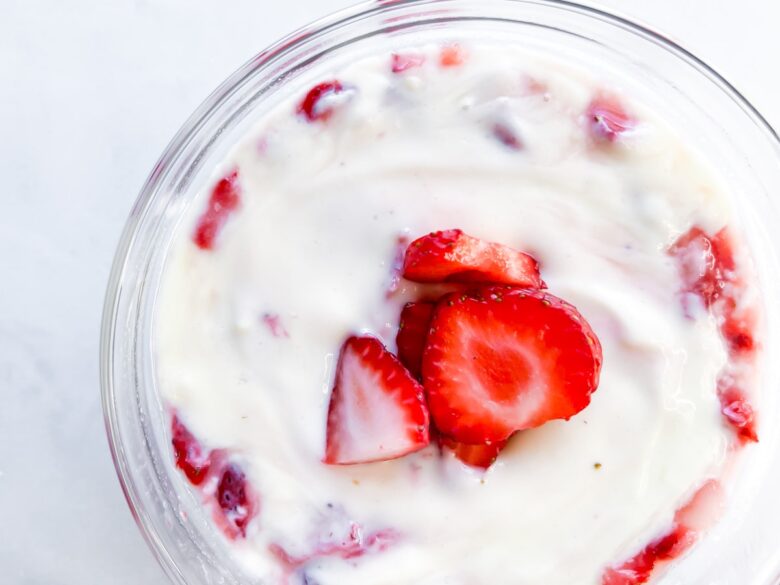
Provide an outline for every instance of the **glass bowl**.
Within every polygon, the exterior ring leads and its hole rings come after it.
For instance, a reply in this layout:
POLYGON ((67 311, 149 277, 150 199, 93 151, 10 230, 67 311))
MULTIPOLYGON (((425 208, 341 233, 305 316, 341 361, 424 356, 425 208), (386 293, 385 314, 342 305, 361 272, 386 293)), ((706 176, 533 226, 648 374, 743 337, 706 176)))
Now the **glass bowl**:
MULTIPOLYGON (((728 186, 748 245, 752 250, 764 299, 779 298, 780 218, 775 194, 780 193, 780 142, 775 132, 752 106, 720 76, 688 52, 647 28, 595 9, 555 0, 409 0, 365 3, 323 19, 282 39, 233 73, 188 120, 159 159, 133 208, 116 254, 105 303, 100 357, 104 414, 113 458, 128 504, 144 536, 170 579, 176 584, 256 583, 232 560, 207 511, 174 467, 166 414, 156 388, 152 330, 156 298, 166 254, 178 224, 195 195, 208 184, 220 160, 264 112, 356 55, 434 41, 467 40, 518 43, 530 49, 547 52, 639 88, 650 106, 660 112, 703 153, 728 186)), ((780 466, 773 465, 780 435, 774 422, 780 420, 780 404, 777 393, 778 372, 767 358, 760 390, 761 442, 742 456, 724 517, 700 544, 676 563, 658 580, 664 584, 777 585, 780 581, 780 549, 776 535, 780 517, 776 496, 780 491, 780 466)), ((777 307, 766 303, 765 356, 774 354, 780 314, 777 307)))

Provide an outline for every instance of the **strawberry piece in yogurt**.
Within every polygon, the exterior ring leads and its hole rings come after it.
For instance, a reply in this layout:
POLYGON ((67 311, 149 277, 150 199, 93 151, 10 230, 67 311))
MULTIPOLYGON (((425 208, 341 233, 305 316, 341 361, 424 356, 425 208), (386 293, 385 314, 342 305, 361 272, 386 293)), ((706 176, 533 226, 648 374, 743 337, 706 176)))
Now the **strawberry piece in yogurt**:
POLYGON ((328 412, 325 464, 344 465, 393 459, 421 449, 429 443, 429 417, 422 386, 376 338, 353 336, 346 340, 341 350, 328 412))
POLYGON ((182 471, 191 483, 196 486, 202 484, 209 472, 211 461, 209 452, 203 448, 199 442, 175 414, 171 422, 172 434, 172 442, 176 464, 182 471))
POLYGON ((602 359, 601 346, 589 325, 574 307, 562 300, 537 290, 499 287, 488 287, 473 291, 446 295, 436 303, 423 355, 422 374, 432 420, 442 433, 464 443, 481 444, 503 441, 516 431, 537 427, 552 419, 567 419, 584 409, 598 385, 602 359))
POLYGON ((218 522, 222 525, 225 532, 230 538, 245 537, 248 523, 254 516, 256 512, 256 505, 255 498, 251 492, 245 475, 242 469, 235 463, 227 463, 222 469, 217 486, 215 495, 218 508, 218 522))
POLYGON ((632 116, 628 114, 623 106, 615 97, 600 95, 593 99, 587 108, 585 114, 591 136, 598 141, 612 143, 618 141, 622 136, 636 127, 637 122, 632 116))
POLYGON ((754 409, 742 388, 738 364, 750 359, 756 347, 752 331, 755 316, 752 306, 744 306, 744 285, 736 264, 732 238, 726 227, 711 236, 698 226, 694 226, 676 240, 668 252, 676 259, 684 293, 700 299, 703 306, 716 318, 720 331, 732 360, 719 377, 718 392, 723 415, 727 423, 735 430, 740 442, 758 442, 754 409))
POLYGON ((315 560, 330 557, 336 557, 347 560, 384 551, 397 542, 400 537, 399 533, 391 529, 384 529, 366 533, 359 524, 352 522, 347 534, 340 538, 334 538, 334 534, 330 534, 328 539, 322 540, 308 553, 297 555, 291 553, 281 545, 277 543, 271 543, 268 548, 270 552, 288 572, 297 571, 315 560))
POLYGON ((343 84, 338 80, 331 80, 323 82, 312 87, 297 107, 298 114, 304 117, 308 122, 326 122, 333 114, 335 110, 334 98, 348 91, 343 84))
POLYGON ((736 432, 738 437, 742 443, 758 442, 758 437, 754 410, 744 391, 733 377, 727 373, 723 373, 718 382, 718 395, 721 406, 721 411, 727 422, 736 432))
POLYGON ((524 145, 518 133, 508 125, 503 123, 495 123, 492 128, 492 133, 495 138, 510 150, 522 150, 524 145))
POLYGON ((690 547, 695 541, 695 534, 685 526, 675 526, 670 532, 648 544, 645 548, 632 558, 617 567, 611 567, 606 570, 602 579, 602 585, 640 585, 648 582, 656 565, 676 558, 690 547))
POLYGON ((407 249, 404 260, 403 275, 406 279, 421 283, 444 282, 503 284, 536 288, 544 287, 539 272, 538 262, 529 255, 506 246, 481 240, 465 234, 459 228, 430 233, 412 242, 407 249))
POLYGON ((205 212, 199 217, 193 237, 194 243, 203 250, 213 249, 216 239, 231 213, 235 211, 240 205, 240 188, 238 178, 238 172, 235 170, 219 180, 212 191, 205 212))
POLYGON ((393 53, 391 59, 391 71, 396 74, 402 73, 408 70, 420 67, 425 63, 425 55, 409 53, 393 53))
POLYGON ((401 313, 399 327, 396 338, 398 358, 401 362, 415 377, 420 378, 422 356, 435 303, 422 301, 406 303, 401 313))
POLYGON ((702 533, 708 529, 719 517, 723 506, 724 496, 720 483, 715 480, 707 480, 686 504, 676 511, 673 524, 670 530, 647 545, 637 554, 623 563, 607 568, 602 577, 602 585, 641 585, 648 582, 659 565, 676 559, 695 544, 702 533))

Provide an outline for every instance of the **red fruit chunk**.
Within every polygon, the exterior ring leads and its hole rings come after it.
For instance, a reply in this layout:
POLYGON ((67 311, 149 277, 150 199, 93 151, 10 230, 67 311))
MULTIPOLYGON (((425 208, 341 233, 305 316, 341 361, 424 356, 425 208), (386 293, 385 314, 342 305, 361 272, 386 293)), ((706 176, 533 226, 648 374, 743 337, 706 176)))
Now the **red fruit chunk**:
MULTIPOLYGON (((732 360, 742 360, 756 349, 756 344, 752 332, 754 317, 753 308, 740 306, 743 284, 737 270, 731 237, 727 229, 723 228, 712 237, 695 225, 674 243, 669 252, 677 261, 684 291, 699 297, 704 305, 717 319, 721 333, 732 360)), ((741 443, 758 442, 754 411, 732 369, 726 368, 718 381, 718 391, 723 415, 727 422, 736 432, 741 443)))
POLYGON ((683 526, 677 525, 669 533, 647 545, 644 549, 635 556, 617 567, 611 567, 606 570, 602 578, 602 585, 638 585, 646 583, 650 579, 653 570, 658 563, 674 559, 684 552, 694 543, 696 536, 694 532, 683 526))
POLYGON ((454 67, 462 65, 465 61, 465 54, 461 47, 456 44, 451 44, 443 47, 440 52, 439 59, 440 65, 443 67, 454 67))
POLYGON ((206 209, 199 219, 193 237, 194 243, 201 249, 208 250, 213 248, 215 240, 231 213, 239 207, 240 201, 240 190, 237 171, 233 171, 219 181, 213 189, 206 209))
POLYGON ((719 382, 718 394, 721 406, 721 411, 729 425, 734 428, 739 438, 743 443, 752 442, 758 442, 758 438, 754 411, 749 401, 740 388, 733 384, 729 376, 722 376, 719 382))
POLYGON ((507 440, 483 444, 472 444, 462 443, 444 435, 439 435, 439 440, 441 445, 452 452, 461 461, 467 465, 483 469, 488 469, 496 460, 500 452, 508 442, 507 440))
POLYGON ((227 525, 226 530, 228 536, 235 537, 239 535, 243 537, 246 536, 246 528, 254 513, 254 503, 249 491, 245 475, 238 465, 231 463, 226 465, 222 471, 217 487, 216 498, 221 514, 227 525))
POLYGON ((586 111, 589 128, 592 137, 600 141, 615 142, 625 133, 635 128, 637 122, 625 110, 620 102, 613 97, 599 96, 592 100, 586 111))
POLYGON ((519 136, 507 126, 498 122, 493 127, 492 131, 495 138, 500 141, 503 145, 512 150, 520 150, 523 148, 523 144, 519 136))
POLYGON ((466 235, 459 228, 431 233, 412 242, 407 249, 404 261, 403 276, 409 280, 426 283, 435 282, 486 283, 512 285, 539 288, 545 286, 540 277, 538 262, 531 256, 500 244, 488 242, 466 235))
POLYGON ((345 89, 339 80, 333 80, 321 83, 311 88, 302 101, 298 105, 297 112, 306 118, 309 122, 320 121, 325 122, 332 116, 334 109, 332 105, 323 104, 322 100, 334 95, 342 93, 345 89))
POLYGON ((597 387, 602 359, 601 346, 590 326, 574 307, 562 300, 537 290, 488 287, 477 291, 445 295, 436 305, 422 361, 423 382, 433 423, 441 432, 461 442, 472 444, 504 441, 515 431, 537 427, 552 419, 567 419, 584 409, 590 403, 590 395, 597 387))
POLYGON ((379 461, 397 458, 425 447, 429 442, 429 418, 422 387, 393 355, 375 337, 353 337, 346 340, 341 350, 328 413, 325 463, 342 465, 379 461))
POLYGON ((425 61, 425 57, 423 55, 409 54, 394 54, 392 56, 391 67, 392 73, 401 73, 413 68, 419 67, 423 65, 425 61))
POLYGON ((416 378, 420 378, 422 356, 435 303, 425 302, 410 302, 405 305, 401 313, 398 333, 396 337, 398 359, 416 378))
POLYGON ((727 284, 733 280, 734 262, 732 248, 727 236, 722 229, 716 236, 711 237, 699 228, 694 226, 674 243, 670 249, 670 253, 677 261, 681 278, 686 291, 698 295, 708 308, 723 295, 727 284))
POLYGON ((751 353, 755 348, 755 342, 752 334, 753 316, 751 309, 738 306, 738 300, 742 293, 742 283, 736 269, 731 237, 724 227, 714 236, 710 236, 699 228, 694 226, 674 243, 670 249, 670 253, 678 261, 678 268, 685 292, 697 295, 706 307, 712 310, 719 319, 721 333, 732 355, 751 353))
POLYGON ((198 441, 174 414, 172 421, 172 443, 176 465, 180 468, 191 483, 196 486, 201 484, 208 474, 211 463, 210 454, 203 449, 198 441))
POLYGON ((269 544, 269 552, 288 570, 296 571, 313 560, 325 557, 339 557, 343 559, 353 559, 364 555, 383 551, 394 544, 399 538, 399 534, 393 530, 389 529, 381 530, 364 535, 363 530, 358 524, 352 522, 348 536, 338 541, 322 542, 310 553, 298 556, 291 554, 283 547, 276 543, 269 544))
POLYGON ((751 332, 750 321, 743 319, 739 319, 732 314, 726 317, 724 321, 721 325, 721 332, 727 344, 731 354, 748 354, 755 349, 755 342, 751 332))

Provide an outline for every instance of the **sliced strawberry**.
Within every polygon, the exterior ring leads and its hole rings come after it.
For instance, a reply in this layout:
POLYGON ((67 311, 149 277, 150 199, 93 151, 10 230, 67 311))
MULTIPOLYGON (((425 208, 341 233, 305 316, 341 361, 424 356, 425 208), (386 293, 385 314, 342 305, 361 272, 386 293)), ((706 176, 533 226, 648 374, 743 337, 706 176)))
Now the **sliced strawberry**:
POLYGON ((216 491, 216 499, 225 531, 228 536, 234 538, 240 536, 245 538, 247 525, 255 514, 256 508, 255 501, 250 492, 245 475, 241 468, 236 463, 229 463, 222 469, 216 491))
POLYGON ((343 465, 393 459, 425 447, 429 442, 429 418, 422 387, 394 356, 375 337, 352 337, 346 340, 341 350, 328 413, 325 463, 343 465))
POLYGON ((486 287, 475 292, 447 294, 436 304, 423 356, 422 373, 432 419, 439 431, 458 441, 473 444, 503 441, 516 431, 536 427, 554 419, 567 419, 584 409, 590 403, 590 395, 597 388, 602 358, 600 343, 588 324, 575 308, 562 300, 538 290, 497 287, 486 287))
POLYGON ((488 469, 496 460, 500 452, 508 442, 507 440, 492 442, 494 443, 474 444, 461 443, 445 435, 438 434, 439 442, 442 446, 450 451, 461 461, 467 465, 483 469, 488 469))
POLYGON ((635 128, 637 123, 635 119, 627 113, 623 106, 615 97, 600 95, 593 99, 586 110, 586 117, 588 121, 591 136, 599 141, 616 142, 621 136, 635 128))
POLYGON ((429 328, 434 306, 433 302, 410 302, 405 305, 401 313, 398 333, 396 337, 398 359, 416 378, 420 378, 423 351, 429 328))
POLYGON ((240 189, 238 179, 238 172, 234 170, 218 182, 213 189, 206 209, 199 219, 193 237, 194 243, 200 248, 206 250, 212 249, 219 233, 226 222, 230 214, 238 208, 240 203, 240 189))
POLYGON ((208 474, 211 464, 211 460, 209 452, 203 449, 197 440, 175 414, 172 419, 172 443, 176 465, 180 468, 191 483, 196 486, 202 483, 208 474))
POLYGON ((699 296, 706 307, 712 309, 719 318, 721 332, 731 354, 749 354, 755 347, 755 342, 752 334, 753 316, 749 308, 738 308, 738 299, 742 292, 743 284, 737 271, 731 236, 726 227, 711 236, 695 225, 673 244, 669 252, 677 261, 684 291, 699 296))
POLYGON ((392 56, 391 67, 392 72, 397 74, 402 73, 408 70, 422 66, 425 61, 424 55, 405 53, 407 54, 398 54, 394 53, 392 56))
POLYGON ((674 559, 684 552, 695 542, 696 533, 681 525, 676 525, 671 531, 649 544, 635 556, 618 566, 607 568, 602 577, 602 585, 640 585, 648 582, 657 564, 674 559))
POLYGON ((531 256, 500 244, 488 242, 466 235, 459 228, 431 233, 412 242, 407 249, 404 260, 403 277, 416 282, 455 282, 504 284, 537 288, 544 287, 539 272, 538 262, 531 256))
POLYGON ((708 308, 722 296, 727 283, 731 281, 734 267, 733 253, 725 235, 720 233, 713 238, 698 227, 694 226, 674 243, 668 252, 677 260, 679 273, 686 291, 698 295, 708 308))
POLYGON ((345 89, 341 82, 337 80, 331 80, 319 84, 310 89, 298 106, 297 111, 310 122, 320 121, 324 122, 328 120, 334 112, 334 108, 332 104, 325 103, 331 97, 342 93, 345 89))

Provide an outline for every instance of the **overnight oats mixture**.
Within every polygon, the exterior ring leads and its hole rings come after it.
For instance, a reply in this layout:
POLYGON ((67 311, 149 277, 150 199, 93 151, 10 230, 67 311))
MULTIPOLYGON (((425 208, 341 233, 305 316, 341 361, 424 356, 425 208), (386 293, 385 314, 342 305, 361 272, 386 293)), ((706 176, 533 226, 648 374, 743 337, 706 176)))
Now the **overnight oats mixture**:
POLYGON ((155 317, 155 359, 160 391, 170 413, 173 458, 246 573, 269 585, 631 585, 656 581, 670 563, 691 549, 719 515, 735 458, 759 438, 755 366, 761 343, 758 291, 728 200, 716 177, 666 124, 634 98, 570 65, 503 46, 444 44, 367 57, 331 72, 270 111, 226 159, 183 221, 168 258, 155 317))

